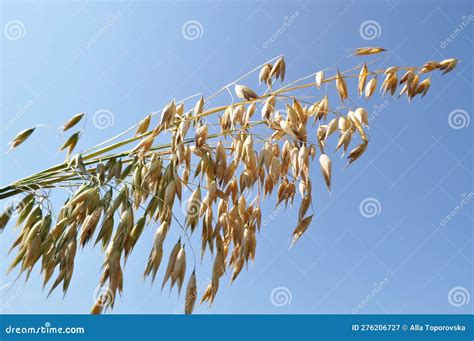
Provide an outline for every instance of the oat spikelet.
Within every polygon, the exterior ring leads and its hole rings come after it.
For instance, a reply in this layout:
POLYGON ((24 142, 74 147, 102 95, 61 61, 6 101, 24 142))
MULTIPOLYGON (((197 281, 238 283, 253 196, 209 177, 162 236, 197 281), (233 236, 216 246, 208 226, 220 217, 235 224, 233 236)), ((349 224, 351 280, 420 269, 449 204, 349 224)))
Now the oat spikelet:
POLYGON ((180 249, 176 257, 176 259, 174 263, 173 270, 171 273, 171 288, 173 287, 176 282, 178 286, 178 295, 181 291, 181 289, 183 284, 186 268, 186 255, 184 245, 180 248, 180 249))
POLYGON ((162 113, 161 120, 159 126, 155 129, 154 133, 157 134, 161 132, 163 130, 167 130, 172 124, 176 115, 176 107, 174 99, 173 101, 163 108, 162 113))
POLYGON ((358 83, 358 91, 359 97, 361 97, 365 87, 368 73, 368 69, 366 64, 364 64, 359 74, 358 83))
POLYGON ((324 78, 324 72, 322 71, 320 71, 316 73, 315 78, 316 87, 319 89, 321 86, 323 82, 324 78))
POLYGON ((145 133, 148 129, 150 125, 151 119, 151 115, 149 115, 143 119, 138 125, 136 130, 135 135, 140 135, 145 133))
POLYGON ((439 63, 435 61, 427 61, 422 67, 419 73, 422 74, 433 71, 434 70, 440 67, 440 63, 439 63))
POLYGON ((97 315, 102 314, 104 306, 101 299, 99 298, 98 298, 91 309, 90 314, 95 315, 97 315))
POLYGON ((181 248, 181 240, 180 238, 173 248, 170 254, 168 262, 163 281, 162 285, 161 290, 163 289, 166 283, 170 278, 175 266, 176 259, 181 248))
POLYGON ((187 288, 186 288, 185 309, 185 314, 191 314, 194 308, 195 303, 197 298, 197 287, 195 271, 194 269, 188 281, 187 288))
POLYGON ((286 69, 286 64, 283 56, 276 61, 272 68, 270 72, 270 77, 275 77, 275 79, 276 79, 280 78, 282 82, 284 81, 286 69))
POLYGON ((387 51, 386 49, 379 47, 362 47, 356 49, 353 55, 361 56, 362 55, 369 55, 376 54, 382 52, 387 51))
POLYGON ((68 149, 67 153, 67 157, 69 157, 77 144, 79 139, 80 134, 80 130, 69 137, 60 148, 59 152, 60 151, 64 151, 62 150, 68 149))
POLYGON ((368 114, 366 110, 364 108, 360 107, 355 110, 354 115, 360 123, 366 126, 368 126, 369 122, 368 114))
POLYGON ((201 189, 199 185, 198 187, 191 195, 188 201, 186 209, 186 226, 190 226, 192 232, 195 228, 198 223, 199 219, 199 213, 201 209, 202 204, 201 193, 201 189))
POLYGON ((202 147, 203 147, 206 142, 208 135, 208 129, 207 125, 201 125, 196 129, 195 138, 195 142, 196 146, 198 149, 202 147))
POLYGON ((348 158, 348 162, 346 166, 346 167, 356 160, 364 153, 367 148, 368 144, 369 143, 365 142, 356 147, 351 151, 350 152, 348 158))
POLYGON ((253 90, 246 86, 242 85, 237 85, 236 83, 235 88, 235 92, 237 96, 241 99, 249 101, 250 100, 258 98, 258 96, 253 90))
POLYGON ((300 207, 299 212, 299 218, 300 220, 303 219, 307 212, 312 202, 311 195, 307 195, 303 197, 300 207))
POLYGON ((369 99, 373 94, 374 93, 377 86, 377 78, 375 77, 368 82, 365 88, 365 95, 366 99, 369 99))
POLYGON ((452 59, 446 59, 440 62, 439 65, 439 69, 444 71, 441 73, 444 74, 445 74, 453 70, 456 66, 458 62, 458 60, 456 59, 450 58, 452 59))
POLYGON ((336 87, 341 101, 343 101, 348 98, 348 92, 346 82, 338 70, 336 78, 336 87))
POLYGON ((204 109, 204 99, 202 95, 199 100, 196 103, 194 109, 194 116, 196 117, 201 115, 204 109))
POLYGON ((163 222, 160 226, 155 233, 154 240, 154 244, 149 256, 149 259, 144 273, 144 277, 148 276, 148 275, 152 274, 152 282, 155 280, 156 274, 161 263, 162 258, 163 254, 163 243, 167 233, 169 227, 168 226, 167 222, 163 222))
POLYGON ((144 156, 150 149, 153 143, 156 136, 155 134, 151 134, 139 142, 134 148, 131 152, 131 154, 137 153, 140 157, 144 156))
POLYGON ((0 231, 1 233, 6 226, 7 225, 14 210, 14 206, 10 205, 0 214, 0 231))
POLYGON ((418 85, 416 92, 422 96, 423 97, 426 95, 430 87, 431 83, 431 79, 429 78, 428 78, 424 80, 418 85))
POLYGON ((410 69, 408 70, 407 70, 400 80, 400 84, 402 84, 408 82, 408 84, 412 80, 416 73, 415 74, 415 69, 410 69))
POLYGON ((270 73, 272 69, 272 65, 270 64, 265 64, 262 68, 259 74, 259 84, 266 83, 270 88, 272 84, 271 77, 270 73))
POLYGON ((320 164, 322 173, 325 180, 325 182, 328 188, 328 190, 330 190, 331 184, 331 169, 332 163, 329 157, 325 154, 321 154, 320 158, 319 159, 320 164))
POLYGON ((34 128, 30 128, 22 131, 16 135, 14 139, 10 142, 8 143, 11 145, 9 149, 6 153, 10 152, 10 151, 18 146, 28 139, 32 133, 33 133, 36 128, 35 126, 34 128))
POLYGON ((71 118, 61 127, 61 131, 64 132, 76 125, 83 117, 86 114, 83 112, 75 115, 71 118))
POLYGON ((297 225, 292 234, 293 238, 293 239, 290 246, 291 248, 296 242, 304 233, 307 229, 312 221, 313 215, 311 215, 299 221, 298 225, 297 225))

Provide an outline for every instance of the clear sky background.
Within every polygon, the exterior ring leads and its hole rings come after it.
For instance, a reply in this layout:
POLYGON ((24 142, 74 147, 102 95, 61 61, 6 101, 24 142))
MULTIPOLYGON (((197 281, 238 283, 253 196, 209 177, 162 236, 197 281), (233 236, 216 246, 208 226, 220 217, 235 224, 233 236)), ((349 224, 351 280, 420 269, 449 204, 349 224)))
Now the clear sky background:
MULTIPOLYGON (((455 70, 445 76, 435 73, 428 96, 411 102, 377 95, 368 102, 356 100, 367 108, 371 116, 370 145, 363 158, 345 170, 335 156, 331 196, 326 192, 317 163, 312 166, 313 192, 316 215, 310 228, 293 249, 288 249, 290 235, 298 217, 295 210, 273 212, 273 200, 264 206, 263 217, 269 220, 258 237, 256 259, 231 287, 224 275, 214 306, 196 306, 197 313, 473 313, 473 140, 472 126, 474 14, 472 1, 243 1, 134 1, 114 2, 80 1, 70 3, 51 1, 38 2, 4 1, 1 6, 1 111, 0 134, 2 151, 18 131, 42 123, 30 140, 9 155, 1 154, 1 186, 65 160, 62 154, 54 155, 66 137, 57 135, 57 128, 74 113, 88 112, 87 126, 77 150, 85 149, 128 128, 150 112, 159 110, 173 98, 180 99, 202 91, 206 96, 269 59, 284 53, 287 63, 287 80, 294 80, 324 68, 347 69, 366 59, 348 57, 350 50, 362 46, 381 46, 390 50, 373 67, 422 65, 427 60, 462 59, 455 70), (93 122, 94 113, 110 119, 93 122)), ((28 284, 14 272, 4 275, 15 254, 6 254, 18 231, 10 223, 1 236, 0 260, 2 313, 87 313, 92 305, 102 260, 100 249, 89 246, 77 253, 74 277, 66 298, 58 290, 47 299, 37 269, 28 284)), ((124 271, 124 296, 117 298, 115 313, 182 313, 183 296, 159 290, 164 269, 160 269, 155 286, 142 279, 155 228, 152 224, 144 233, 124 271)), ((197 267, 198 289, 201 294, 210 276, 210 257, 197 267)), ((245 82, 262 92, 254 77, 245 82)), ((356 83, 348 83, 355 99, 356 83)), ((308 89, 303 95, 316 95, 316 89, 308 89)), ((179 236, 177 231, 168 242, 173 244, 179 236)), ((165 259, 172 245, 165 245, 165 259)))

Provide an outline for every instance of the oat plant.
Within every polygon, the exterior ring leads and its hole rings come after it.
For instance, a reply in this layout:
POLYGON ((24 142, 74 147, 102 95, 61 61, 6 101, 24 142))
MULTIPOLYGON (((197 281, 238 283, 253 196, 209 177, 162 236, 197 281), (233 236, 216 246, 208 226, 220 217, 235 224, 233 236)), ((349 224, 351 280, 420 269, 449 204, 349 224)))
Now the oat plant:
MULTIPOLYGON (((420 67, 404 67, 394 66, 384 69, 371 68, 376 60, 363 62, 344 72, 331 67, 278 87, 286 77, 286 64, 282 55, 261 65, 208 97, 192 96, 184 100, 171 100, 160 113, 152 113, 124 132, 78 154, 73 153, 83 130, 71 134, 59 149, 67 151, 68 156, 65 162, 22 179, 0 189, 0 199, 15 198, 0 216, 0 229, 4 229, 14 212, 19 233, 10 250, 16 255, 8 271, 15 269, 28 278, 36 264, 39 268, 50 293, 60 285, 65 294, 72 279, 77 248, 90 243, 101 246, 104 256, 98 287, 106 289, 99 294, 91 312, 100 313, 114 306, 116 294, 123 290, 123 268, 145 228, 155 230, 153 244, 144 268, 144 277, 154 281, 159 268, 163 268, 162 288, 168 285, 180 292, 185 284, 184 311, 191 314, 197 298, 196 259, 208 253, 212 256, 212 276, 199 300, 212 305, 224 275, 233 283, 241 272, 256 257, 257 235, 262 227, 262 200, 273 200, 276 205, 300 206, 292 209, 299 222, 291 231, 291 246, 310 228, 315 213, 312 203, 311 161, 316 159, 328 190, 331 186, 331 160, 329 153, 335 149, 347 157, 347 166, 359 159, 369 146, 368 113, 362 106, 356 105, 353 98, 370 99, 378 89, 381 95, 402 96, 410 100, 427 95, 434 72, 448 73, 456 66, 458 60, 429 61, 420 67), (53 209, 49 196, 64 190, 68 197, 58 212, 53 209), (169 250, 162 246, 171 229, 176 229, 181 236, 169 250), (242 85, 247 78, 257 76, 261 85, 258 90, 242 85), (226 96, 230 97, 228 105, 210 106, 211 99, 226 96), (199 234, 200 245, 192 245, 190 238, 191 234, 199 234), (162 144, 154 143, 158 136, 163 136, 169 143, 162 144), (300 97, 302 89, 315 95, 300 97), (184 206, 184 214, 176 214, 184 206), (348 85, 356 87, 350 93, 348 85)), ((10 144, 10 150, 18 147, 34 133, 35 127, 19 132, 10 144)), ((83 119, 85 112, 74 116, 60 128, 62 133, 69 134, 83 119)), ((382 48, 368 47, 355 50, 354 57, 384 53, 382 48)))

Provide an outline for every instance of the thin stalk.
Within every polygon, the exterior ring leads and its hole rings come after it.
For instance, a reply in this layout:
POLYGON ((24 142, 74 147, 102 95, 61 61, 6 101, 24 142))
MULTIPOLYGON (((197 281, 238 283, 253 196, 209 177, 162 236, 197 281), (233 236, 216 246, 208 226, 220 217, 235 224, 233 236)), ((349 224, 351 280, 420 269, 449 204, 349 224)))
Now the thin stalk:
MULTIPOLYGON (((17 181, 0 189, 0 200, 22 192, 19 188, 26 183, 43 179, 48 178, 65 170, 69 167, 68 163, 64 162, 17 181)), ((151 130, 140 135, 123 140, 83 156, 83 161, 91 160, 90 164, 103 160, 119 157, 123 157, 129 155, 130 151, 115 154, 101 158, 97 157, 112 151, 150 135, 152 132, 151 130)), ((280 95, 284 93, 315 86, 316 82, 311 82, 302 85, 292 86, 287 85, 270 93, 265 94, 255 99, 236 103, 235 105, 243 105, 261 101, 273 95, 280 95)), ((192 118, 198 120, 199 118, 209 116, 223 111, 229 107, 229 105, 224 105, 206 110, 202 113, 192 118)), ((209 97, 208 100, 218 94, 245 77, 254 72, 267 63, 280 57, 279 56, 263 64, 224 87, 219 91, 209 97)), ((98 145, 85 151, 92 150, 122 136, 133 129, 136 125, 118 135, 98 145)), ((336 80, 336 74, 321 81, 325 84, 336 80)), ((158 150, 170 147, 169 143, 152 148, 152 150, 158 150)), ((353 78, 358 77, 358 74, 350 74, 346 75, 342 75, 342 78, 353 78)), ((229 135, 225 132, 209 136, 209 138, 229 135)), ((375 75, 385 72, 384 70, 376 70, 368 74, 375 75)), ((398 70, 403 70, 420 69, 416 67, 403 67, 398 70)), ((349 72, 355 68, 344 71, 342 74, 349 72)), ((193 141, 195 139, 189 138, 186 143, 193 141)))

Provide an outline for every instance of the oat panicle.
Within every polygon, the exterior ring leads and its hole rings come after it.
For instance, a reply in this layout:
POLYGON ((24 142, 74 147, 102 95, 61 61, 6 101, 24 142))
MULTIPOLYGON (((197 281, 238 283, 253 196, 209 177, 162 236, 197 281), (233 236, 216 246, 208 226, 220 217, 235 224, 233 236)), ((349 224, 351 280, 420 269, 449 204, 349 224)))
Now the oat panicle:
MULTIPOLYGON (((381 69, 374 69, 368 61, 344 72, 336 68, 317 71, 296 81, 278 86, 279 82, 284 82, 287 70, 284 56, 278 56, 209 96, 198 94, 181 101, 172 98, 160 112, 147 115, 125 132, 92 148, 73 155, 83 129, 69 136, 59 150, 67 150, 68 161, 32 175, 0 189, 0 200, 21 194, 21 201, 9 204, 0 216, 0 232, 15 218, 19 233, 10 250, 17 253, 8 271, 16 269, 28 279, 34 267, 39 267, 45 286, 49 285, 49 294, 59 287, 65 294, 72 282, 77 248, 85 248, 92 239, 101 246, 103 257, 99 286, 108 292, 94 302, 90 313, 99 314, 113 308, 117 297, 123 291, 123 271, 129 257, 135 250, 146 229, 153 229, 154 235, 144 266, 143 277, 153 282, 157 277, 162 278, 161 290, 169 283, 170 291, 176 287, 179 296, 186 278, 184 310, 185 314, 191 314, 197 300, 213 305, 223 281, 236 282, 243 269, 250 268, 258 253, 259 233, 265 226, 263 216, 268 213, 262 202, 274 200, 275 209, 297 206, 294 229, 289 231, 292 246, 307 233, 313 233, 311 227, 317 215, 317 205, 313 205, 313 187, 327 186, 328 192, 338 184, 333 182, 333 150, 347 157, 346 167, 365 157, 370 142, 368 104, 356 103, 351 95, 356 93, 363 103, 376 95, 406 97, 409 101, 427 96, 436 75, 450 73, 459 61, 453 58, 440 61, 428 61, 419 67, 394 65, 381 69), (201 262, 208 255, 211 260, 211 275, 203 292, 199 293, 195 249, 200 250, 201 262), (71 194, 58 211, 54 212, 47 198, 60 188, 67 188, 71 194), (210 100, 219 95, 230 97, 229 104, 213 107, 210 100), (313 177, 312 166, 318 162, 322 177, 313 177), (253 88, 240 83, 251 84, 250 76, 261 86, 253 88), (300 95, 302 90, 315 93, 317 97, 300 95), (173 239, 177 232, 180 236, 178 240, 173 239), (198 240, 198 246, 190 241, 198 240)), ((10 143, 10 151, 25 142, 37 128, 31 128, 18 133, 10 143)), ((387 51, 379 47, 365 47, 355 50, 354 55, 369 56, 387 51)), ((76 126, 86 114, 80 113, 69 119, 60 129, 63 133, 76 126)), ((328 199, 318 197, 318 202, 328 199)))

